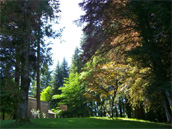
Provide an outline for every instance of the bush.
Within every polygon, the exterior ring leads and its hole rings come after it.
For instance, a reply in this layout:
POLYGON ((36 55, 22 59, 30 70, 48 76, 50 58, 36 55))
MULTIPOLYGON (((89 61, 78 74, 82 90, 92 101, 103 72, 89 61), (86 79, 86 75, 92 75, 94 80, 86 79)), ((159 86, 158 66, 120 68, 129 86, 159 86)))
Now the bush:
POLYGON ((31 111, 33 118, 36 118, 34 119, 39 118, 37 119, 42 118, 46 118, 46 114, 42 112, 39 111, 41 110, 37 110, 33 109, 31 111))

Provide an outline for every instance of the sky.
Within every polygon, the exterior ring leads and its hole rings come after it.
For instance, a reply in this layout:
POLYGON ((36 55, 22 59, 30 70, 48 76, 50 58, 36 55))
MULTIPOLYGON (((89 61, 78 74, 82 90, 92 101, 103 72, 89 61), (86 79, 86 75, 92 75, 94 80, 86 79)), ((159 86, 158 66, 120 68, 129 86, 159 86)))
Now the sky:
POLYGON ((84 14, 84 13, 80 7, 79 8, 78 3, 82 2, 82 0, 60 0, 60 8, 61 12, 60 15, 60 19, 59 24, 54 24, 53 26, 53 30, 57 30, 57 31, 61 28, 65 27, 65 28, 62 33, 62 38, 60 39, 64 41, 62 42, 60 42, 59 38, 54 39, 50 39, 50 40, 53 44, 52 46, 51 44, 52 50, 51 52, 53 53, 52 57, 53 61, 53 66, 50 67, 50 69, 54 70, 57 64, 57 61, 62 62, 64 57, 65 57, 68 62, 69 67, 71 64, 71 60, 74 53, 76 47, 80 47, 80 41, 82 37, 82 27, 78 27, 73 21, 79 19, 80 17, 80 15, 84 14))

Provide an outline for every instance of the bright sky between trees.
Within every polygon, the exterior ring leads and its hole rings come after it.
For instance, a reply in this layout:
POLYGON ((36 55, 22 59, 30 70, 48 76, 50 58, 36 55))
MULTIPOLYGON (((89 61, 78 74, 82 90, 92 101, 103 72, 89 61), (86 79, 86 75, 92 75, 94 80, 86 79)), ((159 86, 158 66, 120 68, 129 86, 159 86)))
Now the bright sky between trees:
POLYGON ((64 31, 62 33, 62 40, 64 40, 61 44, 59 38, 54 39, 50 39, 53 44, 52 46, 51 44, 52 50, 51 52, 53 53, 52 57, 53 61, 53 66, 51 66, 52 71, 54 69, 55 69, 58 59, 60 62, 61 63, 64 57, 65 57, 68 62, 69 65, 71 65, 71 62, 72 56, 76 47, 80 47, 80 40, 82 36, 82 28, 77 26, 74 22, 74 20, 76 20, 80 18, 80 15, 84 14, 84 13, 79 6, 78 3, 82 2, 82 0, 60 0, 60 8, 61 12, 60 15, 60 19, 59 24, 55 24, 53 25, 53 29, 58 31, 61 28, 65 27, 64 31))

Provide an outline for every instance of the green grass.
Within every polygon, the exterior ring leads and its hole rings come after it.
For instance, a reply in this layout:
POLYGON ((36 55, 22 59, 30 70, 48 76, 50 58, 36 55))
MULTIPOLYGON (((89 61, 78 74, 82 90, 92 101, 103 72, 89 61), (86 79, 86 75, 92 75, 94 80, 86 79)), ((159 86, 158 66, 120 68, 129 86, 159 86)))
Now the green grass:
POLYGON ((168 128, 171 129, 172 127, 169 125, 168 125, 161 123, 157 123, 141 120, 132 119, 122 118, 115 119, 113 120, 109 118, 103 118, 99 117, 93 118, 93 117, 91 118, 69 118, 51 119, 31 119, 31 123, 27 125, 19 126, 14 126, 14 120, 7 120, 1 121, 1 128, 23 128, 21 129, 27 128, 31 129, 29 128, 35 129, 42 128, 46 129, 47 128, 53 128, 62 129, 67 128, 69 129, 74 128, 72 129, 79 128, 83 128, 88 129, 92 128, 97 129, 106 129, 110 128, 123 129, 131 128, 140 129, 147 129, 152 128, 157 129, 161 128, 160 129, 168 128))

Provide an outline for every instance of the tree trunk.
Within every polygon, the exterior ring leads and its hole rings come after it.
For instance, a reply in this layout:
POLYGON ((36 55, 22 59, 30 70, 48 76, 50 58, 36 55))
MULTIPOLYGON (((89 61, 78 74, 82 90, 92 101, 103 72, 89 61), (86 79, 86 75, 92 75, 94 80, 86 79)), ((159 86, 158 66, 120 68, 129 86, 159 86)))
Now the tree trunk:
MULTIPOLYGON (((15 83, 17 87, 17 91, 19 92, 19 87, 20 81, 19 77, 20 79, 20 68, 21 70, 19 55, 17 52, 20 51, 17 45, 16 47, 16 54, 15 59, 16 57, 15 71, 15 83)), ((13 119, 16 119, 17 117, 17 110, 18 106, 17 108, 18 104, 18 98, 15 106, 14 109, 13 119)), ((19 97, 18 95, 17 97, 19 97)))
POLYGON ((112 98, 111 109, 111 114, 110 115, 113 120, 114 114, 113 116, 113 112, 114 100, 116 94, 115 93, 116 93, 114 88, 114 93, 114 94, 112 98))
POLYGON ((164 93, 161 93, 162 98, 164 106, 166 116, 167 120, 167 122, 171 122, 172 121, 171 116, 171 111, 169 106, 168 101, 164 93))
POLYGON ((168 101, 170 105, 171 111, 172 109, 172 97, 170 93, 171 92, 165 91, 165 93, 167 97, 168 101))
POLYGON ((19 90, 19 98, 18 102, 17 123, 21 124, 25 124, 29 122, 28 115, 28 92, 30 84, 29 73, 29 53, 28 55, 29 50, 29 46, 30 45, 26 44, 23 49, 23 53, 26 53, 23 56, 22 64, 21 69, 21 86, 19 90))
POLYGON ((90 115, 91 116, 95 115, 93 113, 93 104, 92 103, 94 102, 90 102, 90 108, 91 106, 90 115))
POLYGON ((122 106, 122 117, 124 117, 123 114, 124 116, 125 109, 124 98, 121 98, 122 106))
MULTIPOLYGON (((38 38, 37 49, 37 98, 36 96, 37 100, 37 110, 40 110, 41 112, 40 99, 40 38, 38 38)), ((40 31, 39 29, 38 36, 40 36, 40 31)))
POLYGON ((28 58, 29 60, 28 55, 28 47, 25 47, 24 54, 25 52, 24 57, 24 59, 22 61, 21 78, 21 86, 19 90, 19 96, 18 105, 17 120, 16 122, 20 124, 25 124, 29 122, 28 115, 28 92, 30 83, 29 74, 29 65, 28 58))
POLYGON ((131 106, 130 106, 128 101, 126 97, 126 111, 128 118, 131 118, 131 106))
POLYGON ((5 120, 5 113, 6 112, 2 111, 2 120, 5 120))
POLYGON ((120 117, 122 117, 122 105, 121 98, 119 98, 119 107, 120 113, 120 117))
POLYGON ((95 105, 95 116, 97 116, 98 112, 98 102, 96 102, 95 105))
POLYGON ((27 84, 26 83, 25 87, 21 87, 20 91, 19 96, 20 97, 18 105, 17 120, 16 122, 20 124, 25 124, 29 122, 28 116, 27 112, 28 114, 28 90, 27 92, 28 88, 27 89, 26 85, 29 85, 27 84))
POLYGON ((114 106, 114 100, 116 95, 116 90, 118 86, 118 81, 116 80, 116 85, 114 86, 114 93, 113 93, 113 97, 112 97, 112 104, 111 104, 111 114, 110 115, 113 120, 114 115, 113 115, 113 106, 114 106), (115 87, 115 86, 117 86, 115 87))
POLYGON ((118 115, 117 106, 115 106, 116 117, 118 117, 118 115))
POLYGON ((142 105, 140 104, 141 105, 136 107, 134 112, 135 116, 135 118, 140 119, 144 119, 144 114, 142 105))
POLYGON ((28 92, 30 84, 29 73, 29 57, 30 39, 31 27, 30 23, 31 19, 30 10, 30 0, 23 0, 24 6, 24 21, 25 23, 23 29, 24 36, 23 39, 22 49, 21 70, 21 87, 19 89, 19 97, 18 104, 17 117, 16 124, 25 124, 29 123, 28 112, 28 92))

